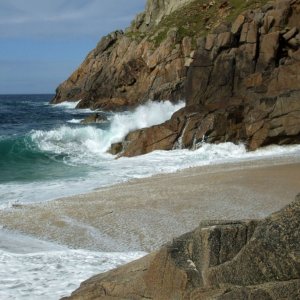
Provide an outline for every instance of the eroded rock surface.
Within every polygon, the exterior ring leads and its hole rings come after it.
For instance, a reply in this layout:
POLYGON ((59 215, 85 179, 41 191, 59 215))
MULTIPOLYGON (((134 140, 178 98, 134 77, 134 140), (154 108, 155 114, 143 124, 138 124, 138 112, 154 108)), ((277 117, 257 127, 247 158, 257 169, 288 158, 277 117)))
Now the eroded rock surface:
POLYGON ((263 220, 227 221, 216 221, 202 222, 197 229, 178 238, 164 246, 160 250, 134 262, 103 274, 98 275, 84 282, 68 299, 228 299, 299 299, 300 292, 300 194, 293 203, 263 220))

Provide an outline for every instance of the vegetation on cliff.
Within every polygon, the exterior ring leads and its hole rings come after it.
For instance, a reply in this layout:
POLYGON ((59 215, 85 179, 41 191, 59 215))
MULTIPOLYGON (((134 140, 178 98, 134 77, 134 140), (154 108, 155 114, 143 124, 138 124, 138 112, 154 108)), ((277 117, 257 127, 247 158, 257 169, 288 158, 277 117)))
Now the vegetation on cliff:
POLYGON ((180 41, 185 37, 189 37, 193 38, 193 44, 196 45, 197 38, 204 36, 211 32, 219 26, 220 26, 222 22, 232 22, 239 14, 247 9, 254 9, 260 7, 268 1, 266 0, 251 0, 247 1, 235 0, 229 0, 217 1, 213 0, 209 1, 205 0, 195 0, 169 15, 165 16, 159 24, 149 31, 148 35, 148 39, 154 42, 155 46, 157 47, 165 40, 170 29, 175 28, 177 31, 177 37, 180 41))

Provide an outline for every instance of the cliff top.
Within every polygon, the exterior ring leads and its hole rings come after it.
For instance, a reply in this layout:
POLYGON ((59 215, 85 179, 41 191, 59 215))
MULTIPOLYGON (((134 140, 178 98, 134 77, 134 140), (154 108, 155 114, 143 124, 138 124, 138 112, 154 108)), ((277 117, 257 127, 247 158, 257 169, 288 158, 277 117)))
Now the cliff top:
POLYGON ((238 0, 187 0, 177 1, 167 0, 161 1, 153 0, 149 0, 147 4, 145 12, 138 15, 132 23, 131 27, 126 30, 126 35, 137 39, 141 39, 147 36, 150 41, 153 41, 156 47, 160 45, 166 38, 169 31, 173 29, 177 30, 177 39, 181 41, 183 37, 191 37, 195 39, 215 30, 224 30, 224 27, 228 27, 231 22, 234 21, 237 16, 244 11, 261 7, 269 1, 265 0, 250 0, 246 1, 238 0))

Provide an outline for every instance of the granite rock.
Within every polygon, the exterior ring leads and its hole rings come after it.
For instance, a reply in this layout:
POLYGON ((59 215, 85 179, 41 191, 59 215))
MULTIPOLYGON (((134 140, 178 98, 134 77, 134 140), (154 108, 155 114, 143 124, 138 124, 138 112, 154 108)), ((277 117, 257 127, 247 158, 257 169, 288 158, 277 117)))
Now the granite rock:
POLYGON ((123 155, 131 156, 139 153, 135 150, 138 145, 143 145, 143 153, 153 150, 167 150, 175 148, 192 148, 203 141, 212 142, 226 142, 243 143, 251 150, 270 144, 291 144, 300 142, 300 68, 299 57, 300 45, 295 42, 291 45, 291 41, 296 40, 297 33, 300 28, 300 0, 282 1, 278 0, 268 7, 245 12, 238 16, 230 29, 222 28, 221 32, 208 35, 199 41, 192 64, 190 65, 185 83, 186 107, 180 112, 181 116, 178 122, 178 114, 174 115, 171 120, 152 129, 143 129, 143 134, 137 139, 128 139, 122 150, 123 155), (163 131, 171 129, 168 135, 172 138, 161 143, 159 138, 153 139, 152 130, 157 132, 158 128, 163 131))
POLYGON ((269 299, 273 300, 286 299, 298 299, 300 294, 300 194, 295 201, 281 210, 262 220, 226 221, 214 221, 202 222, 197 229, 180 237, 165 245, 158 251, 129 264, 103 274, 97 275, 82 283, 79 289, 73 292, 71 296, 64 299, 175 299, 269 299))

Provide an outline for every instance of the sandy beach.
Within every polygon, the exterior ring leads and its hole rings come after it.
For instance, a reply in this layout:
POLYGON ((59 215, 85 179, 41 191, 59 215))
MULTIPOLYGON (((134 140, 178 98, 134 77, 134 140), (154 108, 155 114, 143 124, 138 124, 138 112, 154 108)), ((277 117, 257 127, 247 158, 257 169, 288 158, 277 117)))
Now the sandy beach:
POLYGON ((160 175, 103 188, 90 193, 43 203, 16 207, 0 212, 0 222, 7 230, 15 230, 36 237, 72 247, 101 251, 152 251, 174 237, 191 230, 198 225, 200 221, 211 219, 237 219, 262 218, 291 202, 300 190, 300 158, 284 157, 273 159, 252 161, 187 169, 176 173, 160 175))

